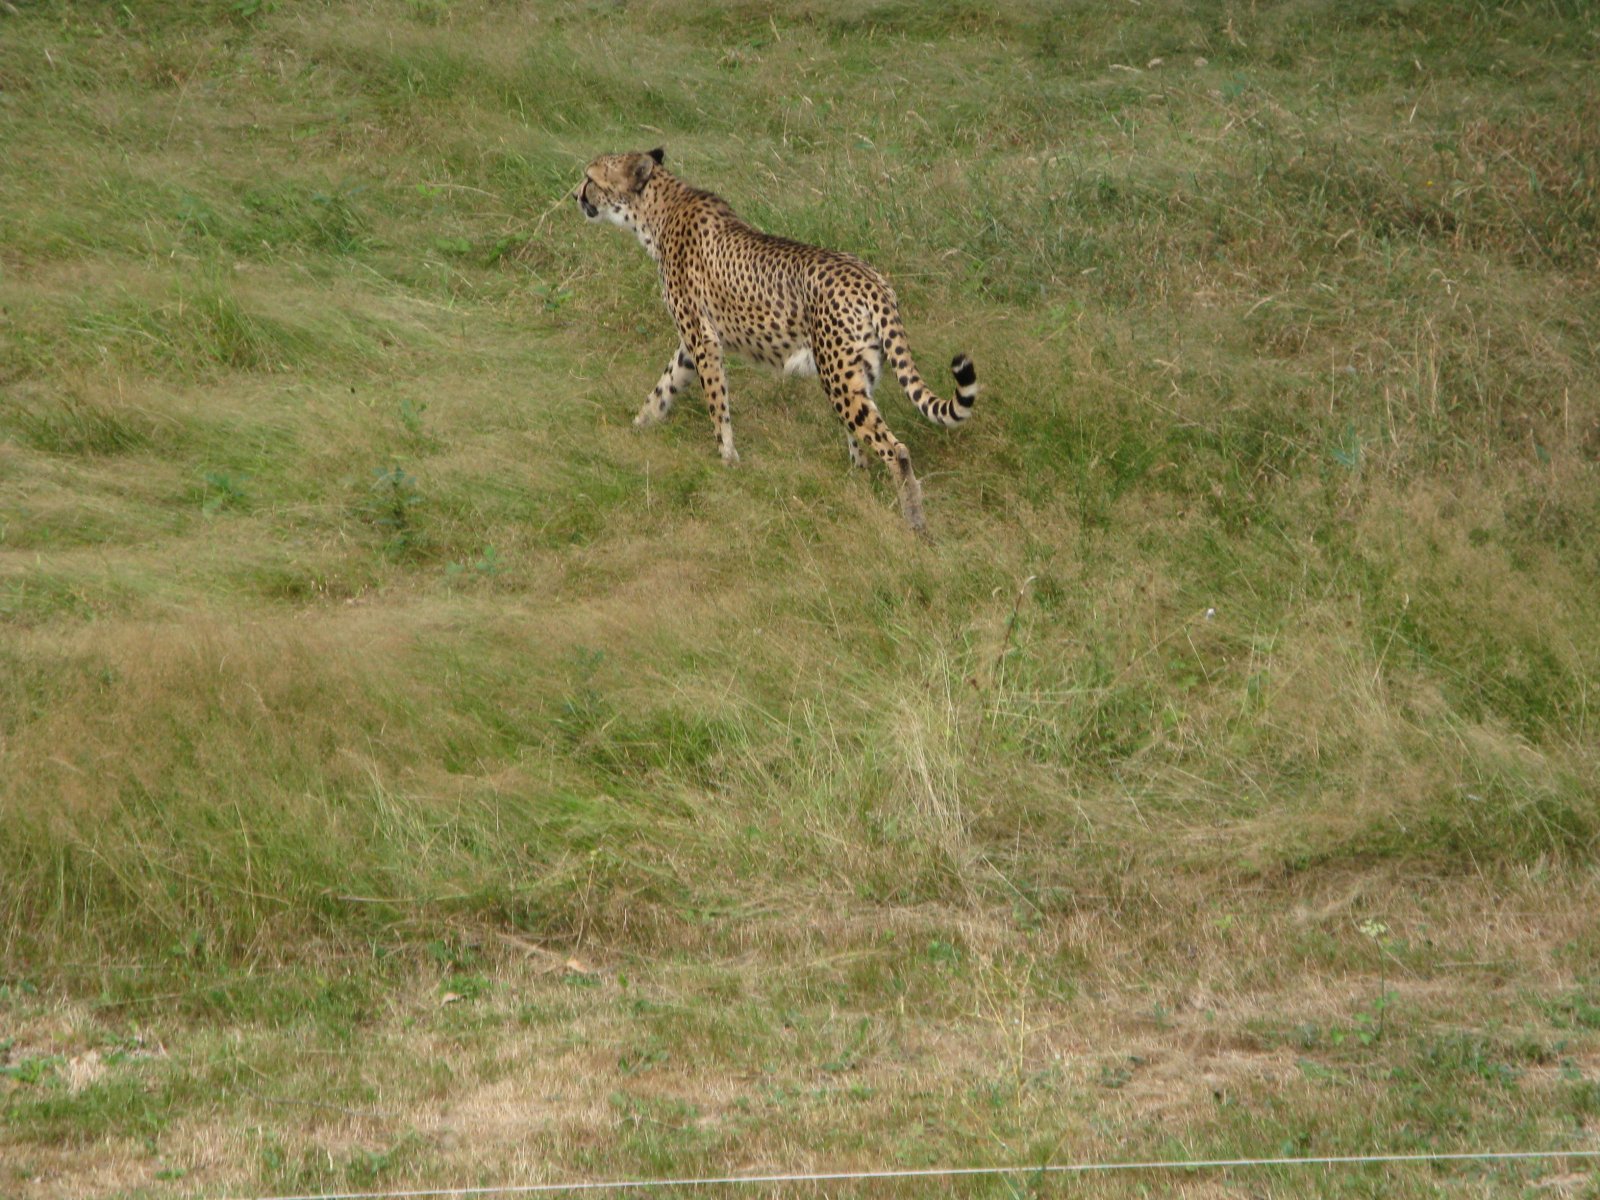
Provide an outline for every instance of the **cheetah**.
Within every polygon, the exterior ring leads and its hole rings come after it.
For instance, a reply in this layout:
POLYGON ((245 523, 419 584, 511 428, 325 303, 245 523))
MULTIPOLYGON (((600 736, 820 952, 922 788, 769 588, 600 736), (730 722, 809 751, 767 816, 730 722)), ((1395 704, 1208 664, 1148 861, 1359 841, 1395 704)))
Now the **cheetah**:
POLYGON ((738 462, 730 420, 724 355, 736 354, 798 377, 817 377, 843 425, 852 467, 866 467, 863 444, 882 461, 898 485, 904 519, 915 533, 925 534, 920 483, 914 475, 908 450, 891 432, 871 397, 886 361, 915 407, 934 424, 954 427, 970 417, 978 392, 975 367, 967 354, 958 354, 950 365, 957 386, 952 400, 941 399, 924 384, 910 354, 894 290, 882 275, 857 257, 763 233, 740 219, 722 198, 682 182, 663 167, 664 151, 603 155, 591 162, 572 197, 588 220, 609 222, 634 234, 659 269, 664 299, 675 323, 679 344, 633 422, 636 427, 650 426, 667 416, 679 394, 698 378, 724 463, 738 462))

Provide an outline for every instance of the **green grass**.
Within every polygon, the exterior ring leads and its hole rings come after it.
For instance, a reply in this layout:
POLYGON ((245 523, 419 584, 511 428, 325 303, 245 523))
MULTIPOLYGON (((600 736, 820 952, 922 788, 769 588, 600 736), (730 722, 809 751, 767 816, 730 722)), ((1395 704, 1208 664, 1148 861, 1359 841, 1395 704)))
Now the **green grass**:
MULTIPOLYGON (((229 3, 0 5, 0 1194, 163 1197, 431 1187, 739 1170, 1592 1146, 1600 1105, 1597 885, 1600 445, 1600 105, 1591 81, 1600 21, 1581 3, 804 4, 229 3), (668 166, 769 230, 863 254, 894 280, 923 367, 967 349, 985 384, 973 422, 944 432, 879 394, 924 483, 932 543, 910 539, 882 472, 854 473, 815 386, 732 367, 741 467, 724 470, 694 402, 643 435, 628 427, 674 338, 651 267, 631 241, 584 223, 565 197, 592 155, 665 144, 668 166)), ((1591 1194, 1594 1172, 1555 1164, 961 1182, 959 1194, 1437 1195, 1591 1194)))

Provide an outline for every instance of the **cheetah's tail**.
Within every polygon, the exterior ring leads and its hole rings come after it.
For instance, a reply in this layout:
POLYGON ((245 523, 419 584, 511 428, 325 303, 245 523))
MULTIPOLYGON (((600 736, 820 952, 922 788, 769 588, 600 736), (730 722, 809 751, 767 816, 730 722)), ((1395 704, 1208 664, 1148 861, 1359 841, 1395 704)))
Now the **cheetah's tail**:
POLYGON ((978 393, 976 368, 966 353, 956 355, 951 361, 951 368, 957 387, 953 399, 943 400, 924 384, 910 356, 903 333, 895 329, 889 340, 888 351, 898 381, 910 400, 929 421, 944 426, 955 426, 964 422, 971 415, 978 393))

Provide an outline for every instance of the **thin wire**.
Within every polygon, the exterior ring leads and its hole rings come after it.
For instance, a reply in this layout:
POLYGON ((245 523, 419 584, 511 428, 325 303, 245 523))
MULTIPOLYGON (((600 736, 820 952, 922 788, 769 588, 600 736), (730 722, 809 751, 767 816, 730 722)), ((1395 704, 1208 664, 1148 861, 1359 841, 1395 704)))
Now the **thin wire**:
POLYGON ((1192 1170, 1271 1166, 1339 1165, 1465 1161, 1536 1160, 1562 1158, 1600 1159, 1600 1149, 1490 1152, 1460 1152, 1192 1160, 942 1168, 915 1168, 868 1171, 601 1181, 410 1190, 322 1193, 238 1199, 243 1200, 419 1200, 423 1198, 501 1196, 655 1188, 960 1177, 967 1176, 1167 1170, 1192 1170))

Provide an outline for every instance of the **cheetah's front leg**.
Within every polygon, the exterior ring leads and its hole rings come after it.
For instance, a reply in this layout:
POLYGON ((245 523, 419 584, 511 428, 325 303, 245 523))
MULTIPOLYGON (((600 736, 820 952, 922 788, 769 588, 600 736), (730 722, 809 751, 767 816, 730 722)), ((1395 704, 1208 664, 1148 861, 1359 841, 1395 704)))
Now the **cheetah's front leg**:
POLYGON ((866 469, 868 462, 863 454, 858 440, 855 435, 847 430, 845 435, 852 469, 866 469))
POLYGON ((656 423, 665 418, 670 411, 679 392, 684 391, 697 376, 694 359, 686 347, 680 343, 670 362, 632 423, 637 428, 642 428, 656 423))

